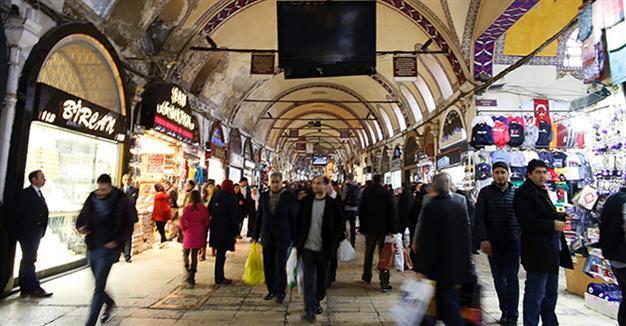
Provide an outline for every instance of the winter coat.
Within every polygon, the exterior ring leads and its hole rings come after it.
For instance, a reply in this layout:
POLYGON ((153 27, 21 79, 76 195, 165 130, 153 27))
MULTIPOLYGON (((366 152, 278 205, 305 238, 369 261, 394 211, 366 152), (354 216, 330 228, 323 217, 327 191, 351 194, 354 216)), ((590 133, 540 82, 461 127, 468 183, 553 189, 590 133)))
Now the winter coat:
POLYGON ((76 228, 79 229, 85 226, 88 232, 85 237, 85 242, 89 250, 102 246, 114 240, 118 246, 122 246, 125 242, 132 229, 133 225, 130 219, 133 213, 133 208, 130 204, 124 193, 115 187, 109 196, 112 205, 108 217, 104 218, 97 216, 95 206, 93 202, 96 198, 95 192, 90 193, 79 214, 76 221, 76 228))
POLYGON ((286 248, 290 246, 294 237, 294 232, 298 210, 298 204, 295 197, 291 192, 284 190, 280 195, 275 214, 271 214, 270 201, 270 193, 267 191, 261 194, 257 219, 252 238, 260 240, 263 246, 269 246, 271 242, 277 248, 286 248))
POLYGON ((172 217, 172 211, 170 207, 169 201, 170 197, 166 193, 162 192, 159 192, 154 195, 154 205, 152 215, 152 220, 159 222, 164 222, 170 220, 172 217))
POLYGON ((399 223, 394 200, 392 192, 387 190, 380 185, 373 184, 364 191, 362 197, 359 207, 360 232, 364 234, 370 234, 385 235, 399 232, 399 223))
POLYGON ((484 188, 480 191, 475 209, 475 219, 477 226, 477 242, 488 240, 492 243, 494 250, 506 249, 514 245, 519 247, 520 233, 520 227, 515 215, 513 204, 515 192, 511 183, 504 193, 497 185, 492 184, 484 188))
POLYGON ((220 191, 213 195, 209 204, 209 212, 211 217, 210 234, 209 243, 211 248, 234 251, 235 247, 235 238, 239 232, 238 226, 239 222, 239 211, 236 198, 233 192, 233 183, 229 180, 224 180, 220 191))
POLYGON ((196 207, 189 205, 183 209, 183 213, 179 221, 180 228, 183 232, 183 249, 198 249, 206 247, 206 239, 207 229, 210 224, 210 218, 208 209, 203 204, 197 204, 196 207))
POLYGON ((419 249, 416 254, 416 259, 414 263, 414 270, 419 273, 425 274, 428 278, 446 285, 464 284, 473 281, 470 246, 470 230, 465 208, 456 200, 452 198, 450 194, 435 196, 423 209, 421 224, 417 236, 418 241, 417 245, 419 249))
POLYGON ((514 199, 515 214, 521 228, 521 262, 527 272, 531 272, 557 274, 559 270, 559 265, 565 268, 572 269, 572 262, 569 250, 563 233, 554 231, 554 220, 564 221, 564 217, 557 212, 545 189, 541 189, 529 180, 528 180, 516 191, 514 199))
MULTIPOLYGON (((339 240, 345 228, 343 213, 341 206, 340 201, 327 196, 323 215, 322 230, 322 253, 328 258, 333 257, 335 250, 336 252, 339 240)), ((310 195, 303 199, 300 205, 299 210, 296 227, 295 245, 299 253, 302 253, 306 244, 311 226, 314 195, 310 195)))
POLYGON ((398 230, 402 233, 404 233, 404 230, 411 225, 411 214, 415 198, 409 187, 405 187, 400 197, 398 203, 398 212, 400 229, 398 230))

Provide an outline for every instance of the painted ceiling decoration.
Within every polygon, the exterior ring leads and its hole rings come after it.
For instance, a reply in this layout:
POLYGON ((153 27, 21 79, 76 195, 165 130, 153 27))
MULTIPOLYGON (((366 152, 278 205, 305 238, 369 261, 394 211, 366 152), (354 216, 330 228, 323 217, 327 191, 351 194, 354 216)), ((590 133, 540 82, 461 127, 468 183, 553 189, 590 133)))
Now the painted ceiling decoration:
POLYGON ((485 74, 491 78, 493 71, 493 64, 495 44, 496 40, 501 36, 523 16, 540 1, 538 0, 514 0, 505 10, 476 40, 474 46, 474 77, 476 78, 480 75, 485 74))

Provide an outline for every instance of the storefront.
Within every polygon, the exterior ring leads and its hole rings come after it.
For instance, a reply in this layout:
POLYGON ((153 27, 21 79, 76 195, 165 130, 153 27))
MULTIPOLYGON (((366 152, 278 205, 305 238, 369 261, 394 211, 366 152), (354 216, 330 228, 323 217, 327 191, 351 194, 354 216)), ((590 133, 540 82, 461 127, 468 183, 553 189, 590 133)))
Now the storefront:
POLYGON ((401 169, 402 157, 402 151, 400 145, 395 145, 391 158, 390 167, 390 180, 389 184, 392 184, 392 189, 396 189, 402 187, 402 173, 401 169))
POLYGON ((464 124, 462 114, 458 108, 452 107, 446 114, 444 119, 440 125, 438 153, 436 161, 437 165, 437 171, 442 172, 446 172, 451 175, 454 185, 463 189, 463 182, 465 175, 464 167, 462 163, 462 157, 469 149, 467 133, 464 124))
POLYGON ((215 180, 216 184, 219 185, 226 179, 226 173, 225 169, 226 165, 227 153, 223 130, 221 124, 218 122, 214 122, 210 132, 210 138, 206 156, 208 167, 208 178, 215 180))
POLYGON ((251 139, 248 136, 244 144, 244 169, 243 176, 248 179, 250 185, 257 184, 256 175, 256 165, 254 157, 254 153, 251 139))
POLYGON ((418 146, 416 138, 416 134, 412 133, 406 137, 403 154, 403 167, 404 175, 403 180, 406 182, 417 182, 421 180, 418 170, 417 166, 418 158, 418 146))
POLYGON ((241 134, 237 128, 233 128, 229 135, 229 142, 228 146, 229 150, 229 170, 228 174, 230 181, 231 179, 234 183, 238 183, 243 175, 244 159, 242 155, 242 149, 241 134))
MULTIPOLYGON (((42 169, 48 181, 41 191, 46 200, 50 214, 48 228, 40 244, 36 268, 39 275, 49 275, 62 272, 85 263, 86 250, 83 239, 75 229, 76 218, 88 195, 96 186, 95 181, 100 174, 110 174, 115 184, 119 184, 121 178, 127 128, 127 102, 119 58, 106 38, 94 26, 86 24, 68 24, 54 28, 44 35, 32 50, 23 70, 19 93, 25 96, 18 101, 11 145, 6 185, 6 204, 12 205, 17 191, 28 184, 27 176, 31 171, 42 169)), ((8 258, 3 253, 0 265, 10 270, 2 270, 0 283, 11 282, 11 272, 16 276, 21 256, 19 246, 12 256, 13 246, 8 258)))
POLYGON ((151 216, 155 191, 154 187, 157 183, 164 186, 172 201, 176 201, 179 207, 183 206, 185 182, 192 179, 201 187, 205 179, 206 171, 203 160, 203 151, 199 145, 200 138, 198 121, 192 113, 186 92, 176 85, 165 82, 153 82, 145 86, 141 101, 137 107, 137 113, 139 124, 133 133, 130 164, 130 170, 139 188, 139 197, 137 201, 137 208, 140 222, 135 225, 135 230, 133 234, 133 251, 138 252, 151 248, 153 241, 153 224, 151 216))

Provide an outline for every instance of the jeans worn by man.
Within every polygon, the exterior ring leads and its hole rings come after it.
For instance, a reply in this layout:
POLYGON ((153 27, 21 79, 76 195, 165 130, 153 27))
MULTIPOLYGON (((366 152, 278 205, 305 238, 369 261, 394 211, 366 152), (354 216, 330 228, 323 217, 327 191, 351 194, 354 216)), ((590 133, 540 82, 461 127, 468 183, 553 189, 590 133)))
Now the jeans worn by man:
POLYGON ((87 325, 96 325, 100 311, 104 303, 108 307, 112 307, 116 304, 106 291, 106 285, 108 277, 114 263, 118 260, 119 254, 119 249, 109 249, 102 246, 89 251, 88 254, 88 262, 95 279, 95 288, 90 307, 87 325))

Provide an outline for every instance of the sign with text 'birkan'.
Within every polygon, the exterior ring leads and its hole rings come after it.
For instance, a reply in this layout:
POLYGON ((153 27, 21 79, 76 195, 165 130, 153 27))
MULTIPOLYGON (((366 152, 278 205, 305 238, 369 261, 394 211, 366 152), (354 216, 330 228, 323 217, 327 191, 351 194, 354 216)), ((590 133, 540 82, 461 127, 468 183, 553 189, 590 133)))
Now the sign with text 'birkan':
POLYGON ((125 117, 118 113, 48 85, 42 83, 38 83, 36 93, 38 114, 37 120, 64 128, 73 130, 95 136, 122 142, 125 138, 125 117))

